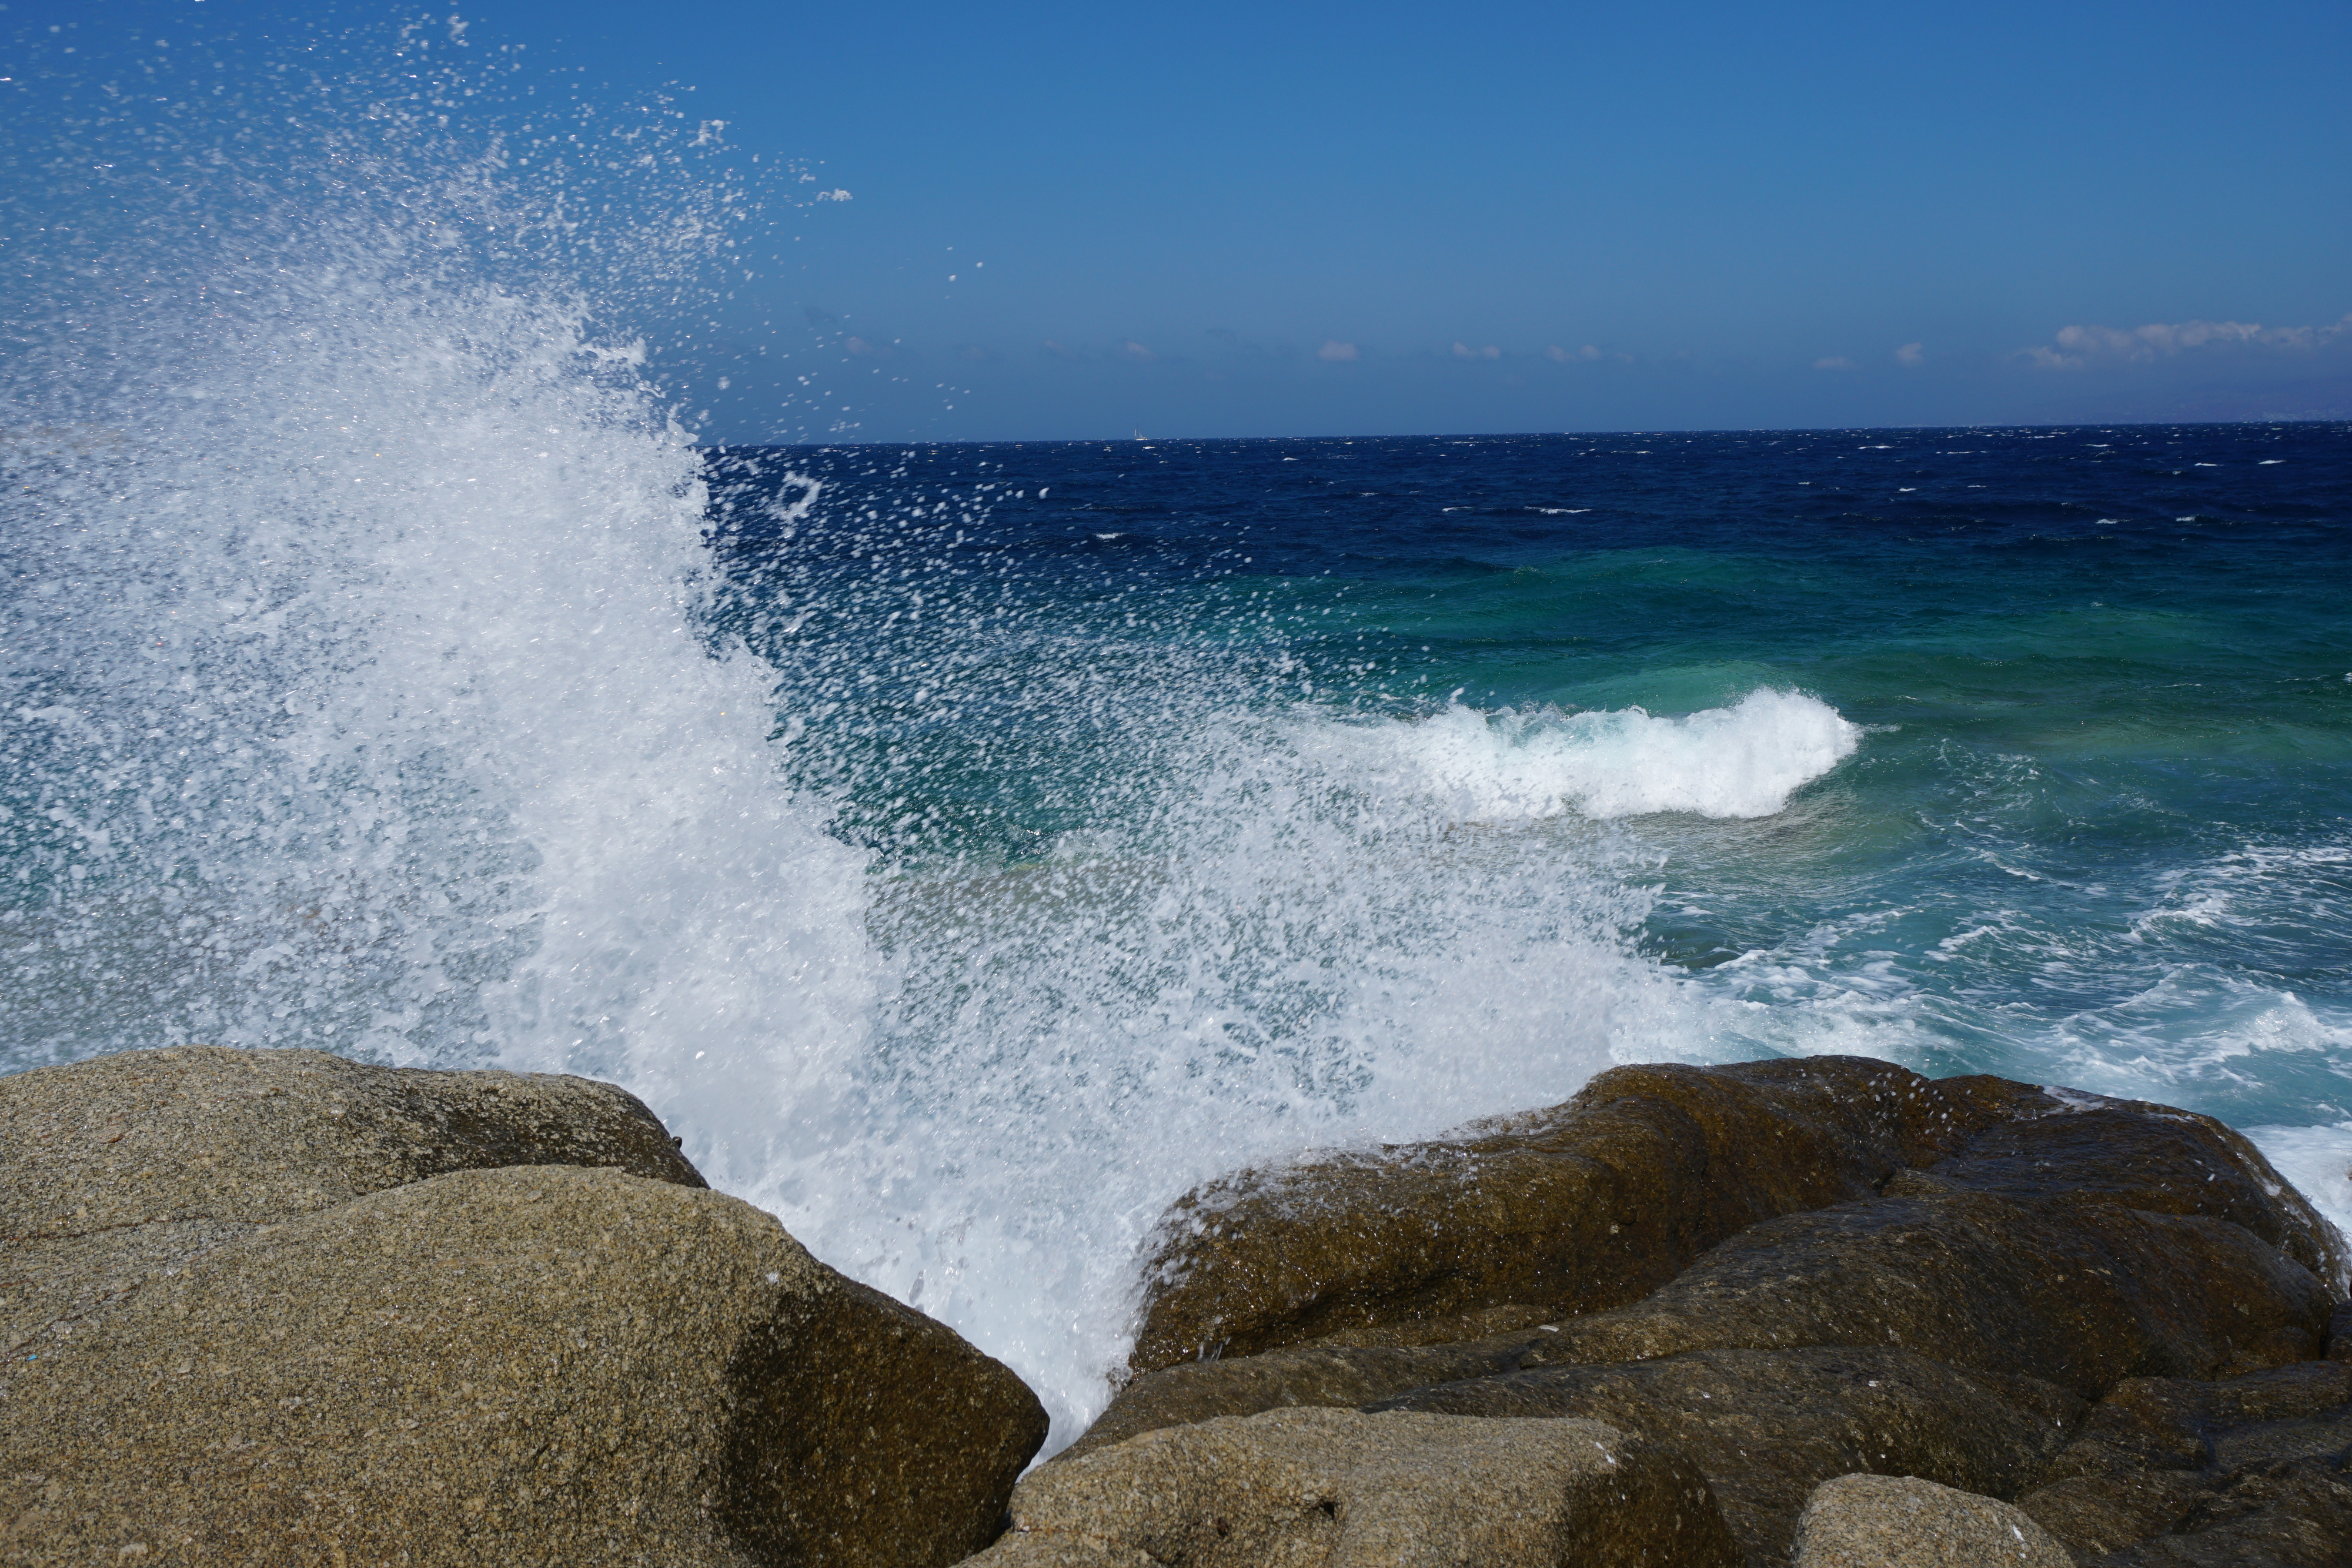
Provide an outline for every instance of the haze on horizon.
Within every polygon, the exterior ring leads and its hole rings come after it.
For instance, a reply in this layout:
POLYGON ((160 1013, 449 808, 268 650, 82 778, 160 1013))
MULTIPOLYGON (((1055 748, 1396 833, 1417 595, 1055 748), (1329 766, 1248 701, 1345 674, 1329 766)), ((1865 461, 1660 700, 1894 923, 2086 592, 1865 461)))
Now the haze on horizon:
MULTIPOLYGON (((737 152, 805 172, 713 324, 656 336, 658 370, 708 441, 1013 440, 2200 420, 2352 417, 2352 95, 2341 89, 2352 11, 2339 3, 1980 5, 1975 8, 1489 5, 1461 13, 1382 4, 1186 7, 566 4, 485 0, 460 8, 467 48, 511 48, 621 104, 667 90, 737 152)), ((0 9, 0 33, 71 32, 98 52, 144 47, 176 26, 268 33, 402 19, 412 7, 255 0, 16 0, 0 9)))

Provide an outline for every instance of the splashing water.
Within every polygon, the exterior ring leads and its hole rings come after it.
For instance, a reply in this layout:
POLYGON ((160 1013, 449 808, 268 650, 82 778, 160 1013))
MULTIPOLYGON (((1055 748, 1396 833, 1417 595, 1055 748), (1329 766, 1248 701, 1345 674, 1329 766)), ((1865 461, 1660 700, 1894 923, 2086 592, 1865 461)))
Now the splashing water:
POLYGON ((256 182, 208 172, 166 124, 115 133, 185 154, 168 172, 60 195, 84 221, 52 225, 49 274, 6 382, 5 868, 0 1065, 183 1041, 325 1049, 387 1062, 572 1071, 619 1079, 668 1118, 715 1184, 772 1208, 818 1254, 956 1325, 1036 1384, 1067 1439, 1100 1403, 1127 1333, 1136 1244, 1177 1192, 1238 1162, 1336 1139, 1405 1134, 1572 1092, 1661 986, 1617 935, 1641 911, 1589 827, 1498 836, 1465 821, 1448 794, 1350 753, 1416 743, 1251 701, 1163 640, 1110 672, 1103 653, 1030 622, 940 624, 926 647, 961 701, 1005 696, 1124 734, 1129 758, 1155 758, 1075 830, 998 856, 892 856, 847 831, 808 719, 833 711, 888 641, 879 568, 764 632, 793 640, 756 656, 732 629, 702 531, 710 505, 702 457, 667 414, 637 347, 600 337, 582 265, 673 277, 715 231, 701 208, 572 243, 500 172, 506 154, 463 154, 436 127, 448 78, 256 182), (135 236, 96 209, 147 202, 135 236))
POLYGON ((1780 812, 1793 792, 1853 754, 1861 731, 1820 700, 1801 694, 1758 690, 1728 707, 1662 719, 1639 709, 1577 713, 1486 714, 1455 705, 1428 722, 1388 725, 1372 733, 1341 731, 1334 743, 1357 742, 1358 750, 1389 753, 1362 758, 1367 771, 1399 776, 1449 800, 1465 817, 1540 818, 1572 810, 1599 819, 1685 811, 1712 818, 1760 818, 1780 812))
MULTIPOLYGON (((437 68, 260 82, 249 102, 62 132, 39 219, 7 213, 16 344, 0 414, 0 1070, 177 1040, 326 1049, 389 1062, 577 1071, 623 1082, 666 1117, 714 1184, 771 1209, 821 1258, 951 1323, 1038 1388, 1066 1442, 1102 1404, 1129 1334, 1133 1259, 1167 1203, 1199 1179, 1320 1145, 1425 1135, 1475 1116, 1556 1103, 1611 1061, 1850 1049, 1936 1070, 2004 1071, 2156 1097, 2257 1051, 2264 1117, 2326 1121, 2342 1010, 2285 992, 2311 931, 2342 922, 2336 841, 2186 856, 2153 888, 2074 862, 2079 821, 2127 795, 2101 776, 2054 797, 2014 746, 1916 739, 1774 667, 1685 663, 1625 689, 1447 699, 1326 628, 1319 565, 1258 578, 1153 568, 1151 514, 1087 515, 1034 550, 987 478, 943 493, 886 456, 864 489, 698 449, 673 418, 639 329, 688 315, 749 201, 682 121, 592 116, 480 147, 447 130, 482 78, 437 68), (2250 931, 2287 955, 2249 977, 2250 931), (1901 788, 1857 805, 1869 768, 1901 788), (2032 904, 2063 882, 2089 904, 2032 904)), ((1703 591, 1807 602, 1802 572, 1700 550, 1597 552, 1580 578, 1469 576, 1465 594, 1525 593, 1544 626, 1601 624, 1600 601, 1670 622, 1703 591)), ((2340 1207, 2341 1130, 2286 1127, 2266 1143, 2340 1207)), ((1915 632, 1905 704, 1956 660, 1915 632)), ((1823 622, 1784 639, 1818 648, 1854 622, 1850 578, 1823 622)))

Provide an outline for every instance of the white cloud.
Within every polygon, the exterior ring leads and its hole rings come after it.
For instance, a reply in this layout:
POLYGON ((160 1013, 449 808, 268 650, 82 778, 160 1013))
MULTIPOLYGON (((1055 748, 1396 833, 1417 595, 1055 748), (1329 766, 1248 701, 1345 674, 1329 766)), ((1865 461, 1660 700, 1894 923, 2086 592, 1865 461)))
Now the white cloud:
POLYGON ((1328 340, 1317 350, 1318 359, 1328 361, 1341 362, 1356 362, 1360 357, 1357 346, 1351 342, 1328 340))
POLYGON ((1854 370, 1858 368, 1853 361, 1841 356, 1821 358, 1814 362, 1813 368, 1819 371, 1839 371, 1854 370))
POLYGON ((1481 358, 1496 361, 1502 356, 1499 348, 1491 344, 1476 350, 1458 340, 1453 346, 1453 352, 1457 357, 1465 359, 1481 358))
POLYGON ((837 202, 847 202, 852 200, 852 193, 845 189, 834 189, 817 193, 814 199, 820 202, 829 201, 837 202))
POLYGON ((1159 357, 1145 345, 1134 340, 1128 340, 1123 346, 1123 351, 1130 357, 1139 361, 1147 361, 1155 360, 1159 357))
POLYGON ((2335 323, 2315 327, 2265 328, 2254 322, 2194 320, 2177 323, 2153 323, 2126 330, 2095 325, 2069 325, 2054 334, 2054 346, 2038 345, 2019 350, 2019 355, 2040 369, 2082 370, 2095 363, 2149 363, 2188 352, 2233 346, 2291 352, 2309 352, 2352 336, 2352 313, 2335 323))
POLYGON ((1923 363, 1926 358, 1922 342, 1914 342, 1899 346, 1893 354, 1897 362, 1906 367, 1916 367, 1923 363))
POLYGON ((1557 362, 1568 362, 1573 360, 1597 361, 1602 357, 1601 351, 1594 346, 1588 344, 1573 351, 1554 344, 1546 350, 1547 356, 1557 362))

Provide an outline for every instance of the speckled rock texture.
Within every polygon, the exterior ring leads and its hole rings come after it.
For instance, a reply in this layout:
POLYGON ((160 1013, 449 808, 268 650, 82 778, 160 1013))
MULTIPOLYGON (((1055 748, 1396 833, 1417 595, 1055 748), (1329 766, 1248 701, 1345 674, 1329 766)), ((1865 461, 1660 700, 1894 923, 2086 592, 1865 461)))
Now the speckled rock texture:
POLYGON ((1013 1480, 1045 1436, 1045 1412, 1018 1378, 942 1326, 824 1268, 758 1209, 708 1190, 645 1107, 610 1085, 499 1073, 404 1073, 315 1055, 175 1050, 0 1078, 2 1289, 37 1322, 60 1299, 74 1305, 0 1360, 0 1563, 922 1565, 956 1562, 995 1536, 1013 1480))
POLYGON ((2165 1107, 1982 1078, 1930 1081, 1880 1062, 1816 1059, 1713 1069, 1650 1066, 1602 1074, 1570 1105, 1489 1124, 1431 1144, 1331 1156, 1209 1184, 1171 1209, 1149 1264, 1135 1374, 1091 1430, 1045 1471, 1129 1450, 1162 1429, 1316 1406, 1481 1419, 1597 1420, 1683 1455, 1703 1477, 1750 1568, 1790 1563, 1806 1500, 1822 1484, 1859 1472, 2023 1510, 2059 1552, 2116 1568, 2143 1563, 2352 1564, 2352 1390, 2345 1242, 2242 1137, 2214 1121, 2165 1107))
POLYGON ((1822 1482, 1859 1470, 1926 1477, 1966 1490, 2011 1497, 2033 1484, 2081 1420, 2084 1404, 2063 1389, 2030 1380, 1971 1377, 1909 1351, 1875 1346, 1774 1351, 1717 1350, 1612 1365, 1561 1365, 1423 1389, 1370 1408, 1493 1417, 1579 1417, 1601 1420, 1675 1448, 1706 1476, 1734 1536, 1767 1562, 1785 1561, 1807 1499, 1822 1482))
POLYGON ((1554 1568, 1566 1563, 1601 1568, 1737 1568, 1741 1556, 1717 1514, 1705 1481, 1681 1456, 1598 1422, 1486 1420, 1302 1408, 1167 1429, 1033 1473, 1013 1493, 1011 1533, 973 1563, 981 1568, 1554 1568))
POLYGON ((1825 1481, 1814 1491, 1801 1517, 1794 1568, 2074 1568, 2074 1556, 2019 1509, 1997 1500, 1915 1478, 1856 1473, 1825 1481))
POLYGON ((2336 1360, 2314 1360, 2221 1380, 2128 1379, 2095 1407, 2019 1505, 2084 1563, 2119 1568, 2160 1564, 2247 1564, 2268 1568, 2323 1568, 2352 1562, 2352 1366, 2336 1360))
POLYGON ((1431 1143, 1326 1157, 1220 1179, 1184 1196, 1163 1220, 1146 1272, 1145 1314, 1129 1364, 1137 1375, 1206 1356, 1250 1354, 1316 1340, 1436 1343, 1478 1336, 1464 1320, 1496 1309, 1539 1308, 1538 1320, 1624 1304, 1665 1282, 1710 1246, 1763 1219, 1870 1196, 1896 1170, 1954 1152, 1972 1134, 2014 1115, 2057 1106, 2037 1090, 1990 1077, 1932 1081, 1881 1061, 1814 1057, 1709 1069, 1666 1064, 1616 1068, 1597 1076, 1569 1103, 1481 1124, 1431 1143))
POLYGON ((1431 1143, 1332 1155, 1220 1179, 1184 1196, 1163 1219, 1145 1270, 1143 1320, 1129 1365, 1133 1373, 1315 1343, 1397 1345, 1462 1341, 1633 1303, 1674 1278, 1711 1248, 1767 1220, 1884 1197, 1981 1197, 2025 1205, 2054 1198, 2227 1222, 2311 1272, 2337 1301, 2352 1288, 2340 1239, 2242 1135, 2207 1116, 1977 1076, 1931 1080, 1875 1060, 1818 1057, 1705 1068, 1662 1064, 1609 1070, 1565 1105, 1486 1123, 1431 1143))
POLYGON ((1563 1322, 1560 1333, 1531 1352, 1528 1361, 1616 1362, 1722 1346, 1898 1344, 1962 1368, 2043 1379, 2095 1399, 2119 1379, 2136 1375, 2204 1377, 2314 1354, 2332 1305, 2326 1289, 2305 1267, 2236 1224, 2199 1216, 2160 1214, 2065 1197, 2016 1201, 1971 1192, 1943 1197, 1885 1198, 1771 1220, 1726 1242, 1639 1304, 1563 1322))
POLYGON ((569 1076, 381 1068, 310 1051, 253 1051, 193 1046, 107 1056, 0 1078, 0 1354, 19 1354, 29 1340, 71 1335, 163 1271, 258 1228, 432 1176, 462 1169, 534 1165, 599 1166, 699 1188, 705 1184, 650 1110, 617 1086, 569 1076))

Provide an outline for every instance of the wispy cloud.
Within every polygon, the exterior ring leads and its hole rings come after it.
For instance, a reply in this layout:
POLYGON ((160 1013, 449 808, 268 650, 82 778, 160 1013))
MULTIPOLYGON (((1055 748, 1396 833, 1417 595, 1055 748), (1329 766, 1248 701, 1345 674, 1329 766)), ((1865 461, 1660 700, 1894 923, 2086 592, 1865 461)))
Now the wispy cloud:
POLYGON ((1156 360, 1159 356, 1150 349, 1138 341, 1129 340, 1124 343, 1122 351, 1128 356, 1138 361, 1148 361, 1156 360))
POLYGON ((1843 356, 1819 358, 1811 367, 1818 371, 1852 371, 1858 368, 1854 361, 1843 356))
POLYGON ((1895 349, 1894 357, 1898 363, 1907 368, 1919 366, 1925 361, 1924 345, 1920 342, 1911 342, 1895 349))
POLYGON ((1318 358, 1325 361, 1340 362, 1354 362, 1360 359, 1360 351, 1354 343, 1337 340, 1326 340, 1317 351, 1318 358))
POLYGON ((1453 346, 1453 352, 1457 358, 1497 360, 1502 356, 1498 347, 1491 345, 1479 349, 1474 349, 1458 340, 1453 346))
POLYGON ((2019 350, 2019 355, 2038 367, 2052 370, 2081 370, 2095 364, 2151 363, 2186 353, 2237 347, 2288 352, 2310 352, 2352 338, 2352 313, 2334 323, 2314 327, 2267 328, 2254 322, 2194 320, 2177 323, 2153 323, 2126 330, 2095 325, 2071 325, 2055 333, 2053 345, 2036 345, 2019 350))
POLYGON ((1602 358, 1601 351, 1595 346, 1588 344, 1576 350, 1570 350, 1555 344, 1546 350, 1546 356, 1557 362, 1568 362, 1573 360, 1591 361, 1602 358))

